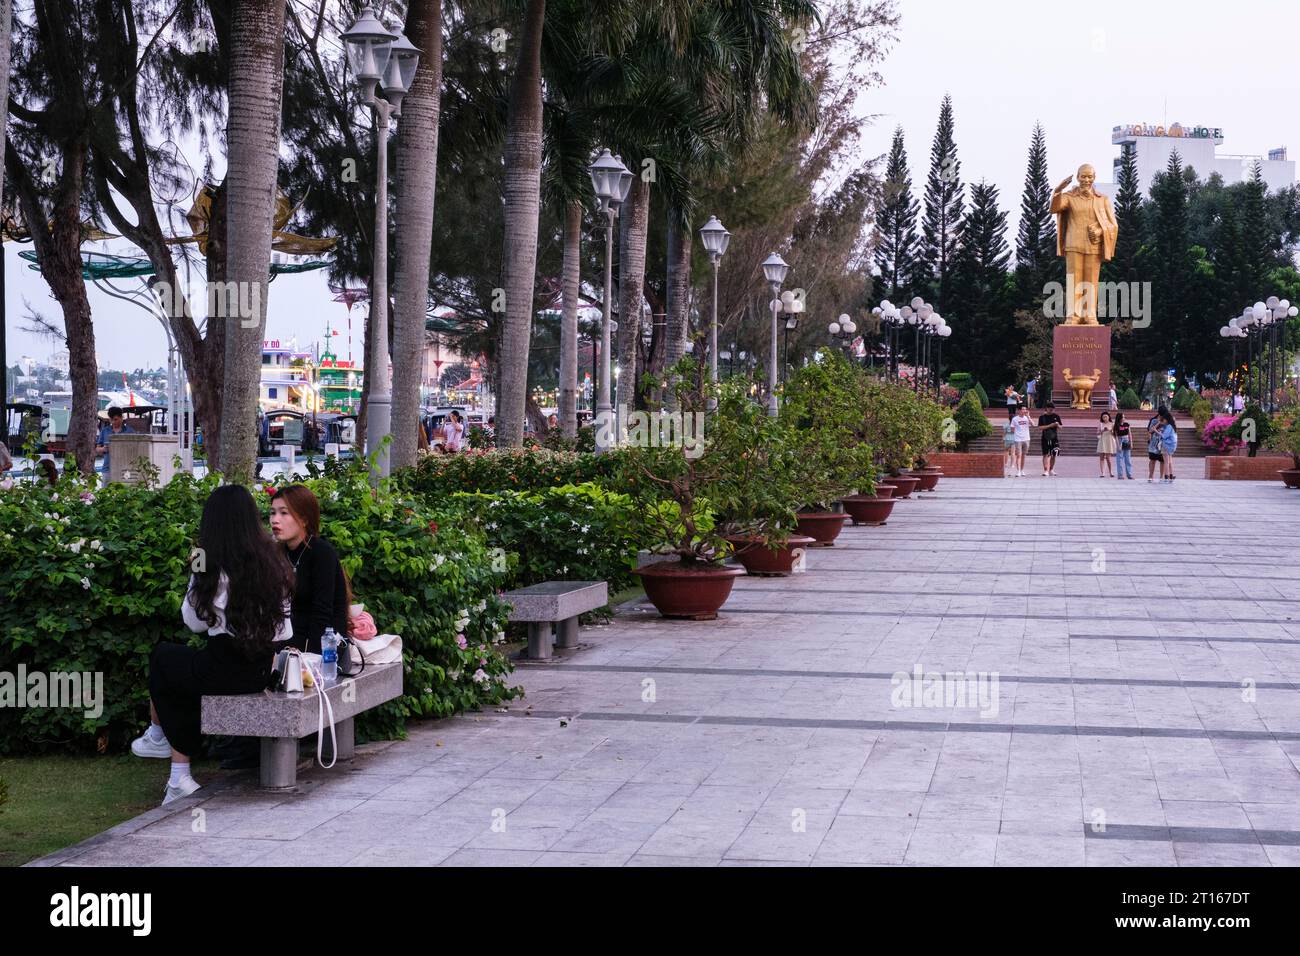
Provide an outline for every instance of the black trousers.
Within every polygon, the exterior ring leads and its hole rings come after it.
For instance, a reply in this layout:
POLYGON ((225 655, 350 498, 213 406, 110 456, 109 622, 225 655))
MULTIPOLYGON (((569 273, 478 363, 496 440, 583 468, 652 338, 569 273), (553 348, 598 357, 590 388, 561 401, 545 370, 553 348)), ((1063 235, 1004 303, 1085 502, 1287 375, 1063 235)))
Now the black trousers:
POLYGON ((162 643, 156 646, 150 657, 149 683, 150 695, 162 729, 174 750, 191 758, 198 753, 201 743, 201 696, 256 693, 267 687, 270 675, 270 657, 257 662, 248 660, 227 635, 209 636, 207 646, 200 649, 173 643, 162 643))

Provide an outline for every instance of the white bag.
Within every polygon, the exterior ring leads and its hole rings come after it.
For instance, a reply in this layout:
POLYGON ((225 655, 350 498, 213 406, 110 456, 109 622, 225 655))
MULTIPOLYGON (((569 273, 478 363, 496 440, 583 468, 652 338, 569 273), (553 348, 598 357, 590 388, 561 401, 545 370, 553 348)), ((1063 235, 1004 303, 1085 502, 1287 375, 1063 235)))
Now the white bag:
POLYGON ((402 643, 400 635, 388 634, 380 634, 373 638, 365 641, 358 641, 355 645, 360 651, 367 665, 398 663, 402 661, 402 643))

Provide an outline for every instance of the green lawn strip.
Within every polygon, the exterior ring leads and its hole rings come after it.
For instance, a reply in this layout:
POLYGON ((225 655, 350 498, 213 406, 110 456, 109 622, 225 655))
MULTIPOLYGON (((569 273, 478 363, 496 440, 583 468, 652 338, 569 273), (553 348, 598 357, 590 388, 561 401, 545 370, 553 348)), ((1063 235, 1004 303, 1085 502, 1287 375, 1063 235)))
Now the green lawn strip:
MULTIPOLYGON (((160 804, 169 769, 169 761, 137 758, 129 755, 106 757, 49 755, 40 757, 0 757, 0 777, 8 786, 8 800, 0 808, 0 866, 17 866, 79 842, 160 804)), ((202 781, 212 778, 215 765, 196 764, 196 776, 202 781)))

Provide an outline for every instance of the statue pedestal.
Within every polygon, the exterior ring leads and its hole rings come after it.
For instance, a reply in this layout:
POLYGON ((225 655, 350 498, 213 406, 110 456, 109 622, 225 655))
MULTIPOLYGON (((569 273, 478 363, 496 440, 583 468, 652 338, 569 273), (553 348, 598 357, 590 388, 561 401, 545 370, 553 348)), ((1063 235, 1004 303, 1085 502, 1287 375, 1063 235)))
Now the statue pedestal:
POLYGON ((1100 371, 1100 376, 1092 390, 1091 407, 1105 409, 1109 403, 1111 339, 1111 329, 1105 325, 1089 326, 1059 324, 1053 328, 1053 361, 1052 400, 1059 407, 1070 407, 1073 402, 1073 390, 1062 373, 1068 368, 1073 376, 1092 376, 1095 369, 1100 371))

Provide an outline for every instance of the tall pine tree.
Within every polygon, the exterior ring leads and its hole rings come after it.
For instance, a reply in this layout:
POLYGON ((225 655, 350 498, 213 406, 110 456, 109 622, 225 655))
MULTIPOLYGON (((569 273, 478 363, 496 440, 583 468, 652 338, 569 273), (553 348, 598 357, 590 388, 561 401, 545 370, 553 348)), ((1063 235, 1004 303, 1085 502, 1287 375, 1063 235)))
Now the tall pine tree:
POLYGON ((1021 213, 1016 245, 1017 305, 1024 308, 1032 308, 1044 299, 1043 285, 1052 278, 1058 269, 1055 220, 1050 211, 1051 188, 1048 177, 1045 135, 1041 125, 1036 122, 1029 150, 1028 162, 1021 204, 1021 213))
POLYGON ((895 130, 887 167, 883 201, 877 211, 874 261, 880 272, 880 287, 884 296, 901 305, 909 297, 913 283, 918 245, 916 226, 919 204, 912 198, 910 173, 904 143, 902 126, 895 130))
POLYGON ((997 186, 983 182, 973 186, 970 207, 960 225, 958 250, 955 261, 951 302, 945 309, 952 312, 958 332, 952 339, 954 368, 958 362, 989 390, 1006 383, 1011 377, 1011 363, 1015 356, 1006 346, 1015 339, 1015 328, 1009 294, 1012 288, 1008 275, 1010 249, 1006 238, 1007 214, 999 209, 997 186))
POLYGON ((1179 340, 1188 335, 1188 291, 1192 286, 1193 268, 1189 242, 1188 217, 1188 187, 1179 153, 1175 149, 1170 155, 1166 170, 1156 176, 1151 189, 1152 206, 1151 215, 1150 253, 1152 290, 1150 327, 1134 331, 1135 352, 1146 359, 1144 370, 1178 364, 1180 357, 1179 340))
POLYGON ((927 180, 918 276, 923 275, 929 299, 942 312, 949 302, 964 202, 964 188, 960 178, 960 168, 954 136, 954 123, 951 96, 946 94, 941 106, 938 125, 931 151, 931 165, 927 180))

